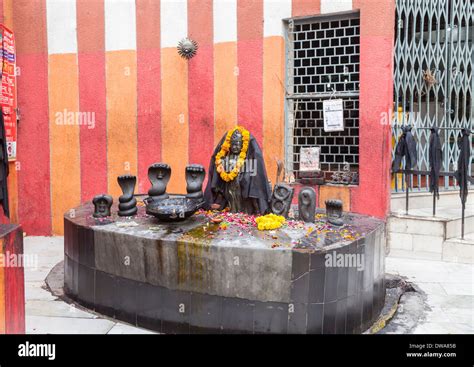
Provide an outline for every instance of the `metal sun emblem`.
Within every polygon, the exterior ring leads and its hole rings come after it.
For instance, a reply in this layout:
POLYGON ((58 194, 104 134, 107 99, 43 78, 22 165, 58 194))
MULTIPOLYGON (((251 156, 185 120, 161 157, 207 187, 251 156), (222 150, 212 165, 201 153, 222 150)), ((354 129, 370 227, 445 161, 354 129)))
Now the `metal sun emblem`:
POLYGON ((198 48, 198 46, 197 42, 193 40, 188 38, 185 38, 179 42, 177 49, 180 56, 186 59, 190 59, 191 58, 195 55, 198 48))

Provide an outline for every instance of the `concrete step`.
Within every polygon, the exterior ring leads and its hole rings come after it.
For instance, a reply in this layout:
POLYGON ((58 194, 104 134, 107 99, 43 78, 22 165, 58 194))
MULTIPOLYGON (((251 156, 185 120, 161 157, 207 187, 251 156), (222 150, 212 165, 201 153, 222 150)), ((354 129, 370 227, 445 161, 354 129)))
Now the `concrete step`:
MULTIPOLYGON (((437 212, 435 217, 432 216, 432 208, 422 208, 410 210, 408 215, 403 212, 392 213, 388 220, 388 227, 390 232, 414 234, 415 235, 427 235, 441 237, 445 240, 449 238, 461 237, 462 210, 460 205, 453 207, 438 207, 437 212)), ((465 234, 474 232, 474 205, 467 205, 465 212, 465 234)))
MULTIPOLYGON (((406 248, 390 248, 389 256, 393 257, 426 260, 431 260, 469 264, 474 264, 474 237, 468 239, 466 235, 464 241, 459 238, 454 238, 443 241, 440 246, 438 246, 439 242, 434 242, 437 244, 428 248, 425 247, 425 251, 419 249, 424 247, 419 242, 415 242, 412 249, 406 248)), ((424 241, 420 238, 415 241, 424 241)), ((468 235, 473 237, 473 234, 468 235)))
POLYGON ((390 255, 396 257, 403 257, 432 260, 442 260, 451 262, 472 263, 472 252, 474 248, 474 205, 467 205, 465 215, 465 240, 461 242, 461 210, 460 205, 455 207, 438 207, 436 218, 432 216, 432 208, 422 208, 410 210, 409 214, 399 213, 392 213, 387 222, 387 239, 390 250, 390 255))
POLYGON ((464 239, 458 238, 453 238, 447 239, 443 244, 442 259, 444 261, 450 262, 465 263, 474 264, 474 232, 469 234, 465 235, 464 239))
MULTIPOLYGON (((433 198, 432 194, 428 192, 422 192, 410 191, 409 196, 409 210, 424 208, 432 208, 433 198)), ((459 194, 459 190, 454 190, 450 191, 446 191, 440 192, 440 198, 436 202, 436 207, 456 207, 461 205, 459 194)), ((405 200, 406 196, 405 193, 393 193, 391 196, 391 211, 396 213, 401 212, 405 212, 405 200)), ((467 205, 474 205, 474 190, 470 190, 467 201, 467 205)))

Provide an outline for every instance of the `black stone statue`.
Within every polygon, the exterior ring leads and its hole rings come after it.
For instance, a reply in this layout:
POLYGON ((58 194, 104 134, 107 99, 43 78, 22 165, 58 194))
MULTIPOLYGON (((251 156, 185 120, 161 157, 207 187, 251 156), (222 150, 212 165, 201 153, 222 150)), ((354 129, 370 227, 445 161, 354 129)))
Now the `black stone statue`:
POLYGON ((341 200, 331 199, 325 201, 326 209, 327 221, 332 224, 338 226, 342 226, 344 223, 342 214, 343 204, 341 200))
MULTIPOLYGON (((262 214, 267 211, 270 195, 270 191, 262 152, 255 138, 250 133, 248 148, 244 165, 240 169, 239 173, 236 178, 228 182, 224 181, 217 170, 215 159, 225 141, 227 134, 225 134, 215 149, 210 161, 208 181, 205 192, 206 208, 222 209, 228 206, 232 212, 242 212, 250 214, 262 214)), ((226 172, 230 172, 235 166, 243 145, 243 136, 239 130, 235 130, 231 138, 229 153, 222 160, 223 166, 226 172)))
POLYGON ((170 179, 171 175, 171 168, 168 164, 162 163, 154 163, 149 167, 148 172, 148 176, 152 186, 149 190, 148 193, 149 196, 155 199, 166 199, 170 196, 166 192, 167 185, 170 179))
POLYGON ((94 210, 93 216, 97 218, 101 218, 110 216, 111 214, 111 207, 113 202, 113 198, 109 195, 103 194, 99 195, 98 195, 93 198, 94 210))
POLYGON ((202 186, 205 178, 205 170, 203 166, 198 164, 191 164, 186 167, 185 175, 186 179, 187 188, 187 193, 186 197, 191 198, 202 198, 204 195, 202 190, 202 186))
POLYGON ((272 196, 270 202, 270 211, 274 214, 282 216, 287 218, 291 205, 292 200, 294 195, 294 189, 290 185, 283 183, 279 183, 274 186, 272 196))
POLYGON ((316 196, 316 193, 314 189, 310 187, 304 187, 300 192, 298 196, 298 207, 299 219, 305 222, 310 223, 314 223, 315 221, 316 196))
POLYGON ((134 216, 137 212, 137 201, 134 195, 134 191, 136 183, 136 176, 130 175, 123 175, 118 177, 118 183, 122 190, 123 195, 119 197, 119 209, 118 216, 134 216))

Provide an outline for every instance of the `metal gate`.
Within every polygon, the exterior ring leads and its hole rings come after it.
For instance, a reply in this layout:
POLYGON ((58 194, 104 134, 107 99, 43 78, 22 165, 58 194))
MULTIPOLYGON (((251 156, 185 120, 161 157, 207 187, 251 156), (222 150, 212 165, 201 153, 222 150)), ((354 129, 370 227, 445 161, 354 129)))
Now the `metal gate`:
MULTIPOLYGON (((474 62, 473 41, 474 0, 396 0, 396 23, 394 85, 394 109, 392 125, 393 146, 392 155, 394 154, 395 142, 401 134, 401 126, 408 124, 414 127, 412 131, 417 142, 418 156, 418 165, 413 169, 421 172, 413 175, 412 183, 413 189, 422 191, 429 190, 429 178, 424 171, 429 171, 429 144, 430 128, 434 126, 438 127, 443 149, 443 165, 440 171, 455 172, 459 151, 457 140, 461 128, 468 127, 472 132, 474 125, 474 106, 472 100, 474 88, 474 77, 472 71, 474 62)), ((444 176, 439 189, 448 189, 457 187, 453 176, 444 176)), ((405 190, 405 180, 402 174, 396 174, 393 185, 395 191, 405 190)), ((469 172, 472 176, 472 163, 469 172)))

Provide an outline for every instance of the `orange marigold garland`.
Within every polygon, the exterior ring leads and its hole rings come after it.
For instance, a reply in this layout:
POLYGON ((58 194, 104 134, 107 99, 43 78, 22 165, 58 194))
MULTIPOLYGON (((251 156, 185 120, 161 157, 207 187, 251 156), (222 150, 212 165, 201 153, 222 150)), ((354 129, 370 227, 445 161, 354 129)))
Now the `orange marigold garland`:
POLYGON ((250 132, 241 126, 236 127, 228 132, 219 152, 216 154, 215 161, 216 169, 220 176, 225 182, 229 182, 235 179, 238 175, 242 166, 243 166, 246 158, 250 137, 250 132), (229 153, 231 142, 230 144, 231 136, 237 129, 242 135, 242 148, 235 166, 230 172, 226 172, 222 161, 225 156, 229 153))

